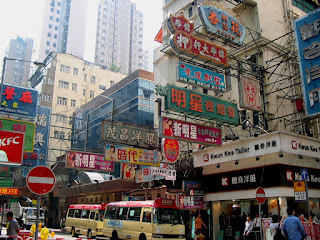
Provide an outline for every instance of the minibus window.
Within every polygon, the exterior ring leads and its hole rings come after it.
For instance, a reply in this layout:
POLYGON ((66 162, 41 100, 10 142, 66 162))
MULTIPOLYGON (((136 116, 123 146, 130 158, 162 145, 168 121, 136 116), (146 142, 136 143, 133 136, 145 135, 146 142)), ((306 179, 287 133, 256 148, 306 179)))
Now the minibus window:
POLYGON ((151 222, 151 211, 144 211, 143 214, 143 222, 151 222))
POLYGON ((136 208, 131 208, 129 209, 128 220, 135 221, 140 221, 141 210, 142 209, 138 207, 136 208))
POLYGON ((92 210, 90 214, 90 219, 93 220, 94 220, 95 214, 94 210, 93 212, 92 210))
POLYGON ((75 212, 75 218, 81 218, 81 216, 82 210, 76 209, 75 212))
POLYGON ((126 207, 118 207, 117 213, 116 215, 116 219, 125 220, 126 220, 127 216, 128 208, 126 207))
POLYGON ((83 210, 82 213, 82 218, 87 219, 89 218, 90 210, 83 210))
POLYGON ((75 210, 73 209, 69 209, 68 216, 69 217, 74 217, 75 210))
POLYGON ((99 210, 98 214, 96 216, 96 220, 100 220, 103 221, 105 214, 105 210, 99 210))
POLYGON ((155 223, 162 224, 183 224, 183 221, 181 216, 181 212, 177 209, 161 208, 157 208, 156 210, 155 208, 154 221, 155 223))
POLYGON ((108 206, 105 214, 105 218, 108 219, 115 219, 115 216, 117 207, 113 206, 110 206, 109 208, 108 206))

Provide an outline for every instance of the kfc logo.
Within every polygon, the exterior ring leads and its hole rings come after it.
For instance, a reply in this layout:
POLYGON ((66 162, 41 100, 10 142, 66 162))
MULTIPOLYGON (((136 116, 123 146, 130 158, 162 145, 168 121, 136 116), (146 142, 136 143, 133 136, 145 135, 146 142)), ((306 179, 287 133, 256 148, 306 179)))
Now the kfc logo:
POLYGON ((298 147, 298 143, 297 142, 292 140, 291 142, 292 148, 293 149, 297 149, 298 147))
POLYGON ((287 181, 293 182, 291 181, 295 180, 293 178, 293 171, 289 170, 287 170, 286 173, 286 177, 287 181))
POLYGON ((206 162, 210 161, 209 160, 209 154, 205 154, 203 157, 203 161, 206 162))
POLYGON ((225 187, 229 186, 229 177, 222 177, 221 182, 222 186, 225 187))

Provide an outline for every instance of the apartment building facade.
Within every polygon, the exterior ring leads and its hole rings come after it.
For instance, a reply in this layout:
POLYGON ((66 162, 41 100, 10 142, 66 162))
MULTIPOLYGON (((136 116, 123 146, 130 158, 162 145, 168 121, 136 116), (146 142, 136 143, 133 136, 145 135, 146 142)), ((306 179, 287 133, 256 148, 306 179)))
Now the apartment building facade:
POLYGON ((85 40, 87 16, 87 12, 88 0, 46 0, 45 3, 42 31, 41 36, 39 54, 39 61, 43 61, 50 52, 57 52, 68 53, 78 57, 83 58, 85 49, 85 40))
POLYGON ((52 52, 45 61, 47 65, 46 69, 39 68, 30 78, 31 86, 39 91, 40 99, 40 105, 51 108, 51 121, 48 154, 48 158, 49 164, 53 164, 59 156, 63 155, 67 149, 70 149, 71 143, 71 129, 73 120, 72 115, 75 110, 93 99, 107 89, 111 87, 126 76, 122 74, 109 71, 105 67, 94 64, 69 54, 52 52))
POLYGON ((118 67, 120 72, 126 74, 131 73, 140 68, 142 68, 143 60, 143 13, 136 9, 136 5, 129 0, 101 0, 98 9, 98 16, 96 37, 95 58, 94 63, 105 66, 109 68, 118 67))

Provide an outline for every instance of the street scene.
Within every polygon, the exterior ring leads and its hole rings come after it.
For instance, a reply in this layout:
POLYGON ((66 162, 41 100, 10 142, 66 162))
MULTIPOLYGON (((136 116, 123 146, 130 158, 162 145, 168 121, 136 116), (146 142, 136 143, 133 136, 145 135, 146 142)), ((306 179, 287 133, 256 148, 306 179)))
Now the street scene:
POLYGON ((78 239, 139 240, 304 240, 320 240, 320 4, 318 0, 60 0, 2 0, 0 4, 0 59, 2 59, 0 97, 0 238, 12 240, 59 240, 78 239))

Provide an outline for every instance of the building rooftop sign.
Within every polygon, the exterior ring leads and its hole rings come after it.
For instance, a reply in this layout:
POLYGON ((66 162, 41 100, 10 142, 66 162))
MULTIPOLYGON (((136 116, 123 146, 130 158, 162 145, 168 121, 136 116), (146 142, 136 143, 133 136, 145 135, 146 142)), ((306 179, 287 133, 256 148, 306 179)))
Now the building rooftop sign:
POLYGON ((209 33, 215 34, 225 39, 227 39, 239 45, 243 43, 245 36, 246 32, 246 28, 244 26, 241 22, 239 18, 232 10, 227 8, 222 4, 214 2, 205 2, 200 5, 198 9, 200 18, 204 27, 205 31, 209 33))
POLYGON ((192 57, 196 57, 196 59, 201 60, 206 62, 211 61, 217 65, 227 65, 227 50, 219 46, 213 44, 197 37, 193 36, 194 27, 193 23, 184 17, 182 13, 177 15, 170 15, 170 16, 167 22, 168 23, 168 27, 172 35, 170 38, 170 44, 174 51, 179 54, 192 57))

